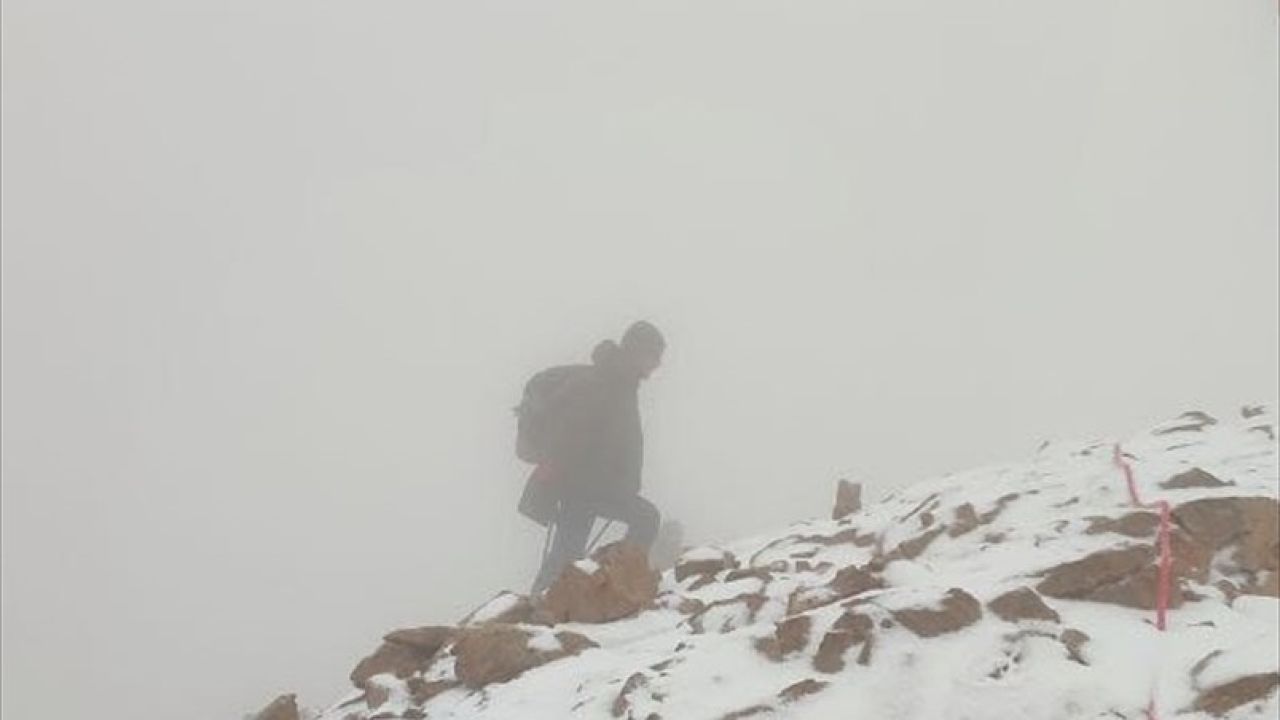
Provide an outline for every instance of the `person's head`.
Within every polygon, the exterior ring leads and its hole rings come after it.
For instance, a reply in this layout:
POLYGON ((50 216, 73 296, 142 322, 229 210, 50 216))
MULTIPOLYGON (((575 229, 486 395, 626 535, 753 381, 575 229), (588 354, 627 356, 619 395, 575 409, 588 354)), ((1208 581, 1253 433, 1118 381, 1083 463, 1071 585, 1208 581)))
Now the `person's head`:
POLYGON ((646 321, 638 321, 631 325, 624 334, 619 345, 621 359, 640 379, 647 378, 661 363, 662 356, 666 346, 665 339, 655 326, 646 321))

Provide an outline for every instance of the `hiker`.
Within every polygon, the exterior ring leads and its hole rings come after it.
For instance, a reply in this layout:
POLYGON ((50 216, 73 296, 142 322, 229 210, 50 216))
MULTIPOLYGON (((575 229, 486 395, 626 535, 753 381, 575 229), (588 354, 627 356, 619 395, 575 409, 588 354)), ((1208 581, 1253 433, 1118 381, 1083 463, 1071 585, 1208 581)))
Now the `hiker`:
POLYGON ((659 530, 660 516, 653 504, 640 496, 643 438, 637 397, 639 384, 659 366, 666 342, 655 326, 640 320, 627 329, 620 342, 605 340, 593 350, 591 365, 567 366, 541 372, 526 385, 525 400, 517 410, 520 421, 517 452, 522 459, 536 463, 521 501, 520 512, 554 530, 531 592, 536 593, 546 589, 568 564, 586 555, 589 536, 597 517, 620 521, 628 526, 625 540, 649 551, 659 530))

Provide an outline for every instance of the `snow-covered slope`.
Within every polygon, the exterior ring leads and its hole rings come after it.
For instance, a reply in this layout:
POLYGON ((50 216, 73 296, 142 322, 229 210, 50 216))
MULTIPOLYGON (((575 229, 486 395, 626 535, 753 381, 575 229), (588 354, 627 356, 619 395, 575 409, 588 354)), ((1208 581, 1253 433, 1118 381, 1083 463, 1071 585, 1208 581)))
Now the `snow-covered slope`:
POLYGON ((1140 718, 1151 708, 1161 718, 1280 717, 1274 682, 1280 665, 1280 606, 1275 595, 1277 466, 1274 413, 1248 407, 1229 420, 1191 413, 1121 442, 1144 501, 1167 500, 1172 508, 1173 603, 1166 632, 1155 627, 1159 514, 1133 507, 1110 441, 1048 444, 1027 462, 983 468, 922 482, 838 520, 812 520, 717 548, 694 548, 659 579, 657 596, 637 615, 607 623, 561 622, 509 614, 524 600, 504 595, 465 624, 472 629, 503 615, 541 658, 506 682, 462 683, 452 634, 412 672, 374 674, 363 689, 321 714, 322 720, 385 718, 615 718, 690 720, 748 717, 917 719, 1140 718), (571 632, 597 646, 567 648, 571 632))

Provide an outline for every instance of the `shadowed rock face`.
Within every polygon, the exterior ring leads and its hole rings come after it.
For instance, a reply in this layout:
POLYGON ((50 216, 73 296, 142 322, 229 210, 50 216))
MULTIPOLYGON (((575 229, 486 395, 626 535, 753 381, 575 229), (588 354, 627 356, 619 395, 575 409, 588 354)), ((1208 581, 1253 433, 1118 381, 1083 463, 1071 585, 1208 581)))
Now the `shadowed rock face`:
POLYGON ((573 622, 596 623, 608 622, 633 615, 650 604, 657 595, 658 577, 649 567, 646 553, 636 546, 625 543, 615 543, 600 549, 592 557, 596 564, 594 571, 587 572, 575 564, 569 566, 547 591, 538 610, 554 622, 573 622))

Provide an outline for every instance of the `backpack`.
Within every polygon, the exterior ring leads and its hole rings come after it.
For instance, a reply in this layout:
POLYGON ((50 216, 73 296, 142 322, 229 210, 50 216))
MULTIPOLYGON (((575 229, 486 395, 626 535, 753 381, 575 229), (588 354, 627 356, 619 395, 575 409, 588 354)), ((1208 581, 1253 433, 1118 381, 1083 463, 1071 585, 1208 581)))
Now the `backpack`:
POLYGON ((516 455, 522 461, 533 464, 538 464, 546 460, 547 433, 554 419, 554 401, 557 395, 570 381, 590 370, 590 365, 568 365, 552 367, 537 373, 526 382, 521 402, 513 409, 517 419, 516 455))

